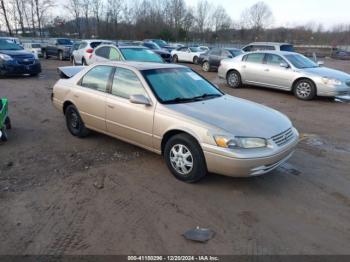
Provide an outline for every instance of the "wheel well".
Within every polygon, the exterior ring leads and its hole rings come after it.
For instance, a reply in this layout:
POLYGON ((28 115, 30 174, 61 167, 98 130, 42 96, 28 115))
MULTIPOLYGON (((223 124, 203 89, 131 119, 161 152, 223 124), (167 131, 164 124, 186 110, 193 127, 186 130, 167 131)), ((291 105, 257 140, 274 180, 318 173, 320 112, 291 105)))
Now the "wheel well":
POLYGON ((63 107, 63 112, 65 115, 66 110, 68 106, 73 105, 73 103, 69 101, 65 101, 67 102, 64 102, 63 107))
POLYGON ((193 141, 195 141, 199 144, 197 139, 190 134, 184 131, 180 130, 171 130, 169 131, 163 135, 163 136, 161 144, 161 151, 162 155, 163 155, 166 143, 168 142, 170 138, 176 135, 181 134, 185 134, 189 136, 195 140, 193 141))
POLYGON ((235 69, 229 69, 231 70, 227 71, 226 76, 226 80, 230 72, 237 72, 239 75, 240 76, 242 75, 235 69))
POLYGON ((317 92, 317 87, 314 81, 309 78, 305 77, 301 77, 297 79, 293 82, 292 86, 292 90, 293 92, 296 84, 296 83, 302 80, 306 80, 311 81, 316 89, 317 92))

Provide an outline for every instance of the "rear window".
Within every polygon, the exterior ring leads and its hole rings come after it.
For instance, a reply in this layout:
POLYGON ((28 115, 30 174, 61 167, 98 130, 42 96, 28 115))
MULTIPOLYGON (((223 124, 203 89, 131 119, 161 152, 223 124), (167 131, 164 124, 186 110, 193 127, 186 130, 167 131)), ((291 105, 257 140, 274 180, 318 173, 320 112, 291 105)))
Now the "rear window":
POLYGON ((90 44, 91 48, 93 48, 93 49, 100 45, 102 42, 93 42, 91 43, 90 44))
POLYGON ((294 52, 294 48, 293 45, 281 45, 280 49, 281 51, 294 52))
POLYGON ((120 50, 122 53, 125 59, 131 61, 150 62, 164 63, 164 62, 160 56, 156 54, 152 51, 144 48, 121 48, 120 50))

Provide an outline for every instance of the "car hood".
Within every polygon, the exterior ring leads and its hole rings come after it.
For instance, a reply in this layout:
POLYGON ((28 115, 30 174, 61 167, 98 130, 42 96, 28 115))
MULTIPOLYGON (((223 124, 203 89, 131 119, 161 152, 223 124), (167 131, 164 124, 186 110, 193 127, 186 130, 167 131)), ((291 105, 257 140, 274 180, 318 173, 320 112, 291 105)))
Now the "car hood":
POLYGON ((0 50, 0 53, 8 55, 13 57, 20 56, 32 56, 34 55, 30 52, 26 50, 0 50))
POLYGON ((199 121, 215 128, 218 128, 236 136, 257 137, 267 138, 268 139, 289 129, 292 125, 289 119, 281 113, 277 111, 262 105, 246 100, 226 95, 219 98, 197 102, 167 105, 164 106, 170 110, 172 115, 179 115, 183 117, 190 118, 195 121, 199 121))
POLYGON ((336 79, 345 81, 350 79, 350 75, 344 72, 337 70, 325 67, 318 67, 314 68, 310 68, 302 69, 309 73, 323 77, 334 78, 336 79))

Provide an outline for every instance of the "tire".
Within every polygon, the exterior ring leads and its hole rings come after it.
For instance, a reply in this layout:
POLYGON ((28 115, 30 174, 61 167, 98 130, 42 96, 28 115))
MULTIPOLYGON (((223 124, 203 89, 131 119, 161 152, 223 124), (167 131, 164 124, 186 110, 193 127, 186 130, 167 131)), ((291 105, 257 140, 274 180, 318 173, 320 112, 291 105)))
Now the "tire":
POLYGON ((43 58, 48 59, 49 57, 47 54, 46 50, 44 50, 43 53, 43 58))
POLYGON ((228 86, 232 88, 238 88, 242 87, 242 83, 241 76, 238 71, 233 70, 233 71, 228 72, 226 79, 227 81, 228 86))
POLYGON ((69 131, 72 135, 77 137, 82 138, 86 137, 89 133, 89 131, 85 126, 81 118, 77 109, 74 105, 70 105, 65 109, 66 124, 69 131))
POLYGON ((170 138, 167 142, 165 146, 164 153, 164 157, 167 165, 172 174, 179 180, 184 182, 191 183, 197 182, 204 178, 207 174, 207 169, 205 159, 202 150, 196 141, 190 136, 186 134, 179 134, 170 138))
POLYGON ((8 140, 8 136, 6 130, 6 128, 2 128, 0 131, 1 131, 1 136, 0 140, 3 142, 9 141, 8 140))
POLYGON ((178 60, 178 56, 176 55, 174 55, 172 59, 173 63, 178 63, 179 61, 178 60))
POLYGON ((82 64, 83 66, 87 66, 86 60, 83 58, 82 60, 82 64))
POLYGON ((293 88, 293 92, 296 97, 301 100, 307 101, 311 100, 315 98, 317 93, 315 84, 310 80, 308 79, 303 79, 296 82, 293 88))
POLYGON ((58 59, 61 61, 65 60, 63 58, 63 52, 61 51, 59 51, 58 55, 58 59))
POLYGON ((73 56, 72 61, 73 66, 77 66, 76 62, 74 57, 73 56))
POLYGON ((206 61, 202 64, 202 68, 204 70, 202 71, 209 72, 211 69, 210 65, 208 61, 206 61))
POLYGON ((8 116, 5 120, 5 126, 7 130, 13 129, 12 128, 11 121, 9 117, 8 116))
POLYGON ((193 59, 193 62, 196 66, 198 63, 198 58, 196 55, 193 59))

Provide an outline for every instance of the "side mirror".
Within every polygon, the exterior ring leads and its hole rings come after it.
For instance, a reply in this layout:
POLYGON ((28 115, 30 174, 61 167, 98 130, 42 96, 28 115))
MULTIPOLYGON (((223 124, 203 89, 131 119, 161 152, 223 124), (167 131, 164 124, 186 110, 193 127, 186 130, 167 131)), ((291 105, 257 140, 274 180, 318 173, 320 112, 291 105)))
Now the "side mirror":
POLYGON ((320 67, 324 65, 324 62, 322 61, 318 61, 317 63, 320 67))
POLYGON ((143 95, 131 95, 129 99, 130 102, 135 104, 139 104, 147 106, 150 106, 151 104, 149 99, 143 95))
POLYGON ((280 62, 280 67, 285 68, 289 68, 289 65, 286 63, 282 62, 281 64, 280 62))

